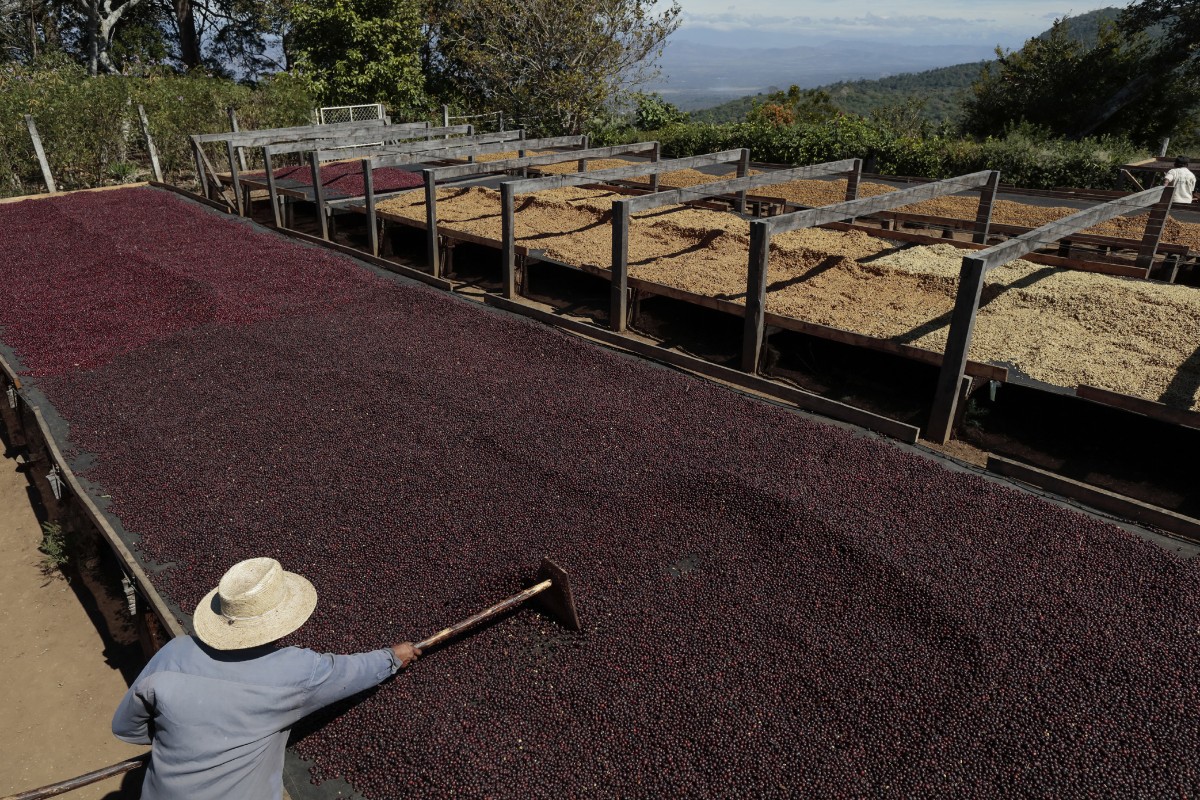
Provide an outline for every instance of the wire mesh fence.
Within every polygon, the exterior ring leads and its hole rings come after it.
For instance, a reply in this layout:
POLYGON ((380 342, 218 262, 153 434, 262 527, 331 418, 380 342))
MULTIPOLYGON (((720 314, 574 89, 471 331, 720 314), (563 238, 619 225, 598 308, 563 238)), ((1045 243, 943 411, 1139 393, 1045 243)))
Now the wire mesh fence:
POLYGON ((329 124, 364 121, 385 118, 384 106, 378 102, 373 104, 367 104, 325 107, 318 109, 318 124, 329 124))

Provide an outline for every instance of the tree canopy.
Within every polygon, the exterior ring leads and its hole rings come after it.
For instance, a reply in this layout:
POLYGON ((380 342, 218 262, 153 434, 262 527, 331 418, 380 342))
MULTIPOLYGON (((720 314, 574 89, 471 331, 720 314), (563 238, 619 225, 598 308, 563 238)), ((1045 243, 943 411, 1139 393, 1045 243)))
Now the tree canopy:
POLYGON ((656 0, 433 0, 431 15, 431 73, 442 95, 456 98, 466 109, 502 111, 528 129, 546 132, 578 132, 599 109, 645 82, 653 73, 653 64, 668 37, 678 27, 680 8, 675 2, 659 13, 656 0))

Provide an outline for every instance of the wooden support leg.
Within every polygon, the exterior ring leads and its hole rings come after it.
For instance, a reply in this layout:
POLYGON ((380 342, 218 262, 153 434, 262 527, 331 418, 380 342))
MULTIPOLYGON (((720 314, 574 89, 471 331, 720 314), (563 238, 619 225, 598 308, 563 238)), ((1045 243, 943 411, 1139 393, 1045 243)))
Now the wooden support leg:
POLYGON ((426 237, 427 261, 435 277, 441 277, 438 241, 437 197, 435 178, 432 170, 424 170, 423 174, 426 212, 426 237))
POLYGON ((57 189, 33 116, 26 113, 24 118, 42 173, 45 184, 49 193, 56 193, 57 189))
POLYGON ((1140 268, 1146 269, 1148 273, 1156 254, 1171 205, 1174 191, 1172 187, 1165 187, 1160 202, 1151 208, 1135 265, 1140 268))
POLYGON ((950 440, 958 404, 962 379, 965 374, 967 358, 986 272, 986 265, 983 260, 972 256, 965 256, 961 268, 955 305, 952 315, 948 338, 929 423, 924 438, 943 445, 950 440))
POLYGON ((767 279, 769 264, 770 222, 757 220, 751 222, 750 251, 747 278, 746 304, 741 367, 743 371, 754 375, 757 371, 763 346, 767 279))
POLYGON ((511 185, 507 183, 501 183, 502 247, 502 288, 503 296, 507 299, 516 299, 516 272, 515 229, 515 198, 511 185))
MULTIPOLYGON (((749 173, 750 155, 750 150, 747 148, 743 148, 739 160, 736 175, 737 179, 747 177, 749 173)), ((738 213, 746 213, 747 191, 742 189, 738 194, 737 209, 738 213)))
POLYGON ((323 196, 323 188, 321 184, 319 159, 317 151, 312 151, 309 156, 315 206, 320 230, 322 238, 327 241, 330 239, 329 222, 323 196))
POLYGON ((992 171, 986 185, 980 192, 980 200, 976 217, 974 234, 972 241, 977 244, 986 244, 990 230, 991 216, 1000 179, 1000 171, 992 171))
POLYGON ((610 327, 613 331, 620 332, 626 331, 628 312, 628 254, 630 219, 631 218, 628 201, 621 200, 613 202, 612 223, 612 251, 610 297, 610 327))
POLYGON ((245 210, 241 190, 240 179, 234 145, 231 141, 226 141, 226 147, 230 172, 231 184, 235 207, 236 211, 239 216, 245 216, 245 210))

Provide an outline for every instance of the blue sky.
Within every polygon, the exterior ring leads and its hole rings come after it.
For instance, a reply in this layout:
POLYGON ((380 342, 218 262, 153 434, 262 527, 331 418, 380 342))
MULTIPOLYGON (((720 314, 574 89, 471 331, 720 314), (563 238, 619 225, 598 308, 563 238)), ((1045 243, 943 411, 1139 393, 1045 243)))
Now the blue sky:
POLYGON ((1045 30, 1054 19, 1109 6, 1125 6, 1125 1, 1109 2, 1047 2, 1043 0, 921 0, 885 3, 860 0, 756 0, 679 0, 685 18, 677 38, 698 38, 710 39, 719 33, 729 37, 731 46, 750 46, 755 32, 764 32, 774 42, 788 33, 804 39, 820 38, 892 41, 904 44, 970 44, 1019 46, 1024 40, 1045 30))

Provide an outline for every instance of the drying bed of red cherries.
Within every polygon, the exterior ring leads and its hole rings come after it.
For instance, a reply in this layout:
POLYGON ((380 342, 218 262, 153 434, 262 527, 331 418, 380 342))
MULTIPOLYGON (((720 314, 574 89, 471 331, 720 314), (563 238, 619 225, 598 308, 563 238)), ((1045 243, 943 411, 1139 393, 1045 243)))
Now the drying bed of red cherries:
MULTIPOLYGON (((113 321, 140 344, 94 356, 95 324, 73 328, 51 280, 42 314, 62 331, 57 348, 46 349, 30 326, 5 326, 0 338, 14 348, 70 425, 71 445, 96 457, 84 474, 107 494, 168 596, 189 609, 236 559, 268 554, 313 580, 321 597, 315 615, 289 642, 344 653, 422 637, 514 591, 548 554, 569 569, 584 630, 574 634, 527 610, 437 652, 295 742, 319 780, 342 776, 368 797, 1140 797, 1193 796, 1200 785, 1200 695, 1194 675, 1200 648, 1200 583, 1197 566, 1106 523, 856 433, 820 423, 425 288, 403 285, 151 190, 0 206, 6 231, 24 214, 125 229, 99 249, 74 227, 26 227, 25 254, 76 242, 72 258, 38 263, 38 270, 70 270, 77 303, 95 295, 120 305, 113 321), (230 319, 215 309, 166 329, 128 294, 130 264, 171 262, 179 227, 202 226, 209 246, 192 250, 189 275, 206 303, 230 293, 246 307, 282 303, 251 269, 261 251, 312 296, 282 313, 230 319), (239 292, 223 276, 244 268, 249 276, 239 292)), ((25 280, 26 267, 4 267, 4 281, 25 280)))
MULTIPOLYGON (((363 196, 365 192, 361 161, 353 160, 322 164, 320 170, 321 184, 326 194, 356 197, 363 196)), ((379 193, 423 186, 422 172, 390 167, 383 167, 372 170, 373 190, 379 193)), ((309 187, 313 184, 311 167, 307 164, 296 166, 288 166, 274 170, 275 178, 295 181, 309 187)), ((264 178, 265 172, 250 173, 245 177, 264 178)))

